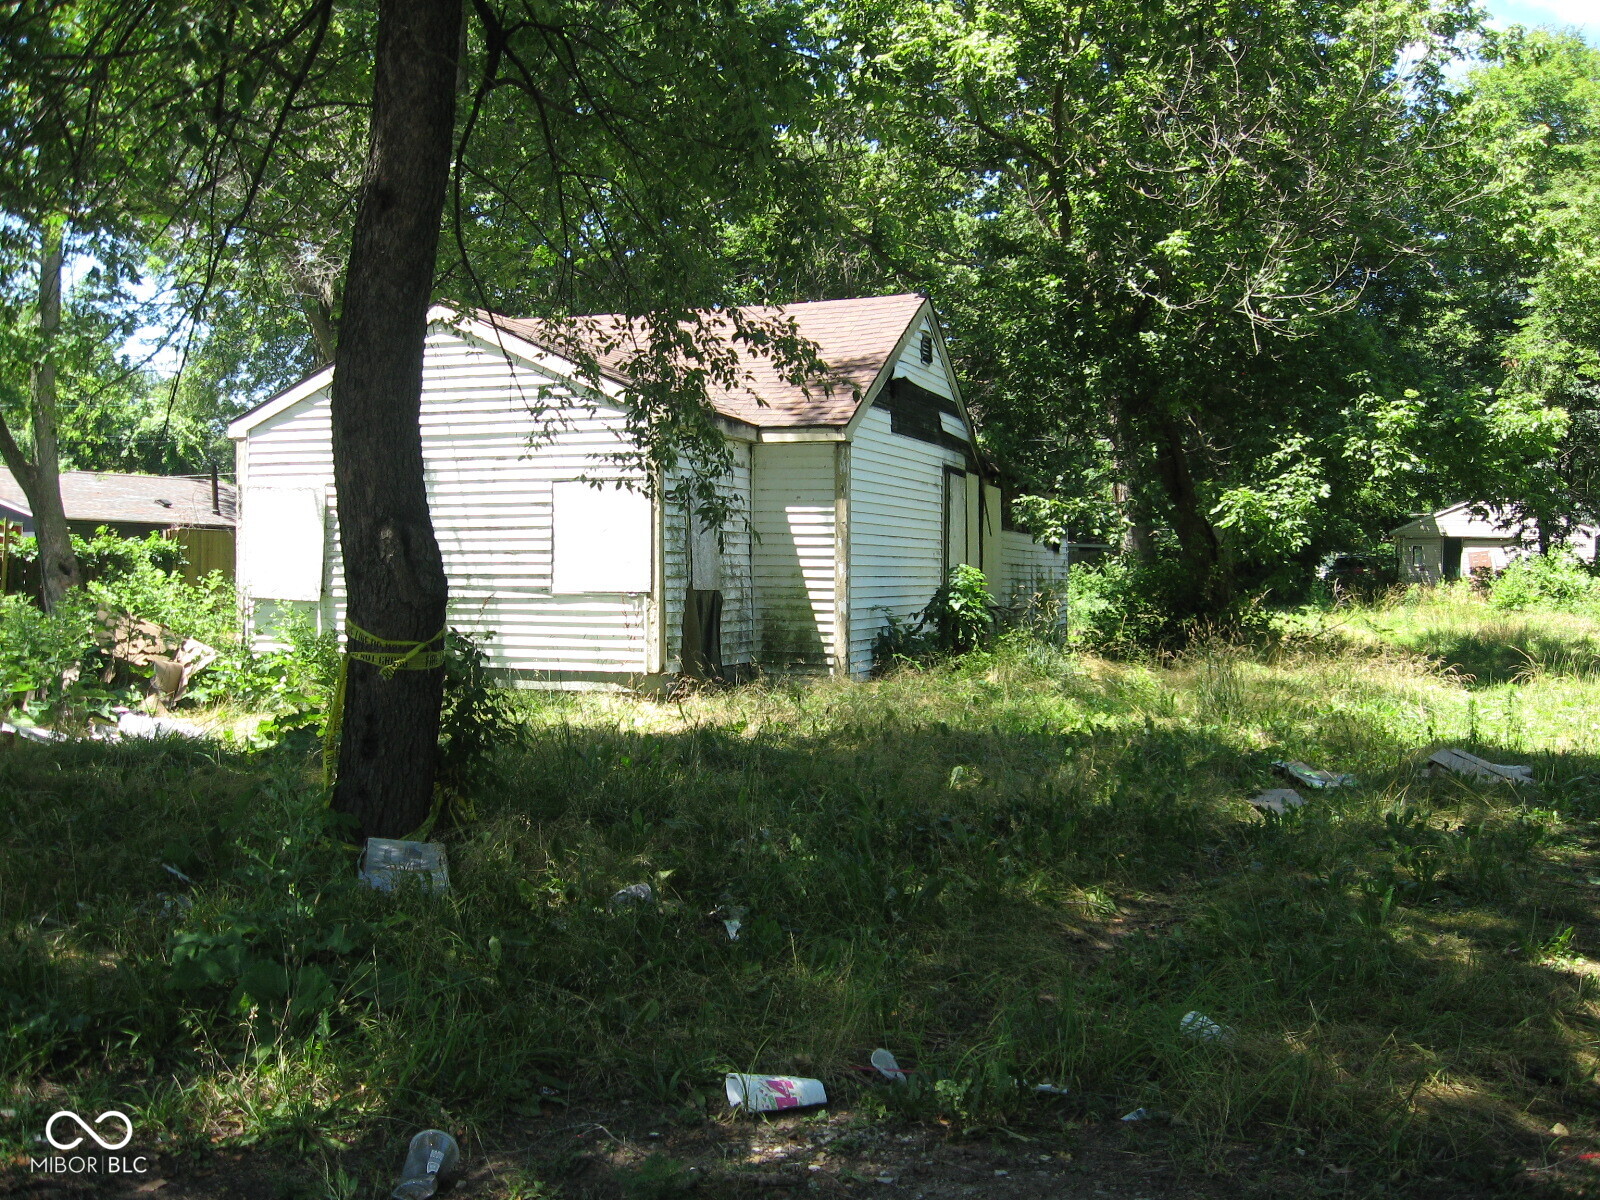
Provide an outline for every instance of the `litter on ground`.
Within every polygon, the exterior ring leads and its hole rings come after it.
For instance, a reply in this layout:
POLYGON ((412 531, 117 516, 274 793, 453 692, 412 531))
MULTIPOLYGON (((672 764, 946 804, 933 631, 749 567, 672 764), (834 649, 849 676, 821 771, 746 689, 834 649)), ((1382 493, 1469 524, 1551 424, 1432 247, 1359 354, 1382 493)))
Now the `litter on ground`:
POLYGON ((880 1048, 873 1051, 870 1057, 871 1066, 877 1070, 883 1077, 892 1081, 904 1083, 907 1079, 905 1072, 899 1065, 895 1055, 887 1049, 880 1048))
POLYGON ((1495 764, 1467 752, 1454 749, 1443 749, 1430 756, 1426 769, 1428 774, 1456 774, 1501 782, 1530 783, 1534 781, 1532 768, 1527 766, 1495 764))
POLYGON ((1033 1091, 1038 1093, 1063 1096, 1071 1094, 1070 1089, 1048 1083, 1040 1083, 1033 1086, 1033 1091))
POLYGON ((450 888, 445 847, 441 844, 377 838, 368 838, 359 874, 362 882, 380 891, 393 892, 401 879, 409 876, 425 880, 430 890, 441 894, 450 888))
POLYGON ((457 1142, 448 1132, 430 1128, 415 1135, 409 1145, 400 1181, 391 1194, 392 1200, 427 1200, 451 1185, 459 1172, 460 1152, 457 1142))
POLYGON ((1227 1042, 1233 1039, 1234 1031, 1197 1011, 1190 1011, 1181 1018, 1179 1024, 1180 1031, 1191 1038, 1202 1040, 1227 1042))
POLYGON ((185 720, 163 716, 152 716, 133 711, 123 710, 118 715, 117 732, 120 736, 150 738, 165 736, 180 736, 188 738, 201 738, 207 735, 201 726, 185 720))
POLYGON ((622 888, 611 896, 606 905, 609 911, 653 902, 655 898, 653 890, 648 883, 639 883, 622 888))
POLYGON ((1258 809, 1283 815, 1290 809, 1301 807, 1307 802, 1297 791, 1290 789, 1269 789, 1251 798, 1248 802, 1258 809))
POLYGON ((1352 775, 1338 773, 1313 767, 1299 760, 1274 760, 1272 765, 1288 776, 1309 787, 1317 789, 1345 786, 1356 786, 1358 780, 1352 775))
POLYGON ((729 1104, 753 1112, 768 1112, 824 1104, 827 1100, 825 1088, 820 1080, 802 1077, 730 1073, 725 1076, 725 1091, 729 1104))
POLYGON ((20 737, 27 740, 42 742, 50 742, 67 740, 67 735, 53 730, 31 725, 0 722, 0 733, 7 735, 9 741, 20 737))

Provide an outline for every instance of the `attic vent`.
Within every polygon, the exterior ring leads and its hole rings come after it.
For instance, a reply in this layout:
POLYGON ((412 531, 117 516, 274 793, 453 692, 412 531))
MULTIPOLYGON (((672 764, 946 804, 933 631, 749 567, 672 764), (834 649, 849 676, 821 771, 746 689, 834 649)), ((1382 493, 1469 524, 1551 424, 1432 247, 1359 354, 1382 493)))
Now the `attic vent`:
POLYGON ((931 364, 933 361, 933 340, 930 334, 925 333, 921 335, 920 344, 920 361, 924 364, 931 364))

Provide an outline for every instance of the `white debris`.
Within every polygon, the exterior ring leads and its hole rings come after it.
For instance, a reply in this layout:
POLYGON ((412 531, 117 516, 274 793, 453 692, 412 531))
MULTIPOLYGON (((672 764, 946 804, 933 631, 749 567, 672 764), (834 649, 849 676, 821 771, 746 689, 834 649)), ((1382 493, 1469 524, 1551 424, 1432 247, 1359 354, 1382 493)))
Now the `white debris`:
POLYGON ((1532 767, 1495 764, 1467 752, 1454 749, 1443 749, 1430 756, 1426 770, 1431 775, 1446 773, 1491 780, 1497 782, 1530 783, 1534 782, 1532 767))
POLYGON ((652 887, 647 883, 639 883, 619 889, 609 900, 606 908, 613 910, 654 902, 655 897, 652 887))
POLYGON ((362 882, 380 891, 393 892, 403 877, 410 876, 425 879, 430 890, 441 894, 450 888, 445 848, 442 844, 377 838, 368 838, 359 874, 362 882))
POLYGON ((1070 1089, 1048 1083, 1040 1083, 1033 1086, 1033 1091, 1037 1093, 1063 1096, 1071 1094, 1070 1089))
POLYGON ((152 738, 166 736, 180 736, 188 738, 201 738, 206 736, 205 730, 192 722, 161 716, 153 716, 131 711, 124 711, 119 714, 117 729, 119 734, 126 737, 152 738))
POLYGON ((1251 798, 1248 802, 1257 809, 1283 815, 1290 809, 1298 808, 1306 804, 1306 800, 1294 789, 1269 789, 1251 798))
POLYGON ((1197 1011, 1191 1011, 1180 1018, 1179 1030, 1190 1037, 1202 1040, 1227 1042, 1232 1040, 1235 1035, 1233 1030, 1216 1022, 1207 1016, 1197 1011))
POLYGON ((900 1067, 894 1054, 888 1050, 880 1048, 873 1051, 870 1057, 870 1064, 883 1076, 891 1081, 905 1083, 906 1079, 905 1073, 900 1067))
POLYGON ((0 722, 0 733, 7 733, 33 741, 44 742, 62 741, 67 740, 67 735, 57 731, 31 725, 0 722))
POLYGON ((1357 779, 1352 775, 1338 773, 1313 767, 1298 760, 1274 760, 1272 764, 1282 772, 1306 786, 1317 789, 1357 785, 1357 779))

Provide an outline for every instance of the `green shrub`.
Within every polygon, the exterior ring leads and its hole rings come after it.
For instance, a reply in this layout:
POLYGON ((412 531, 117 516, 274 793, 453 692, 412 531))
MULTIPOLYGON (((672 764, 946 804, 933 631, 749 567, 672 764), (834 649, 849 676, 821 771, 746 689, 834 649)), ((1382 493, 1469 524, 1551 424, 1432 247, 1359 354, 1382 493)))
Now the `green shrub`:
POLYGON ((1517 559, 1496 578, 1490 588, 1490 603, 1498 608, 1513 610, 1539 604, 1567 607, 1600 601, 1600 583, 1577 558, 1567 552, 1532 555, 1517 559))

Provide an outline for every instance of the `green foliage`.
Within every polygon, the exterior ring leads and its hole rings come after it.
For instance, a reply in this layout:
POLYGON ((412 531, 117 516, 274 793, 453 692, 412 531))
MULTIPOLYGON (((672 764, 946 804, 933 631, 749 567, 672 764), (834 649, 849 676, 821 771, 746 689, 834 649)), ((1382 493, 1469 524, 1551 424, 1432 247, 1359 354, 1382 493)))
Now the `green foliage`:
POLYGON ((522 731, 509 691, 494 677, 483 649, 472 636, 451 628, 446 635, 444 696, 440 716, 440 755, 436 785, 447 793, 466 798, 480 793, 500 779, 499 757, 518 745, 522 731))
POLYGON ((1489 590, 1491 604, 1500 609, 1521 609, 1536 605, 1567 607, 1600 602, 1600 580, 1580 561, 1570 554, 1554 552, 1544 555, 1528 555, 1517 558, 1495 578, 1489 590))
POLYGON ((1216 624, 1183 615, 1182 598, 1188 587, 1184 566, 1174 559, 1160 558, 1146 564, 1130 556, 1117 556, 1095 564, 1073 565, 1068 587, 1068 632, 1072 645, 1120 652, 1177 648, 1220 631, 1236 637, 1262 628, 1268 618, 1258 605, 1247 600, 1237 601, 1230 611, 1215 615, 1216 624))
POLYGON ((14 594, 0 596, 0 705, 7 711, 20 708, 32 722, 52 723, 64 717, 83 716, 86 708, 97 707, 107 698, 90 674, 99 663, 91 640, 95 609, 85 596, 74 596, 48 615, 26 597, 14 594))
POLYGON ((873 655, 876 667, 881 670, 896 664, 973 651, 986 642, 996 631, 1001 609, 990 594, 985 576, 979 568, 966 564, 959 564, 949 570, 947 577, 924 608, 909 620, 889 614, 874 643, 873 655))

